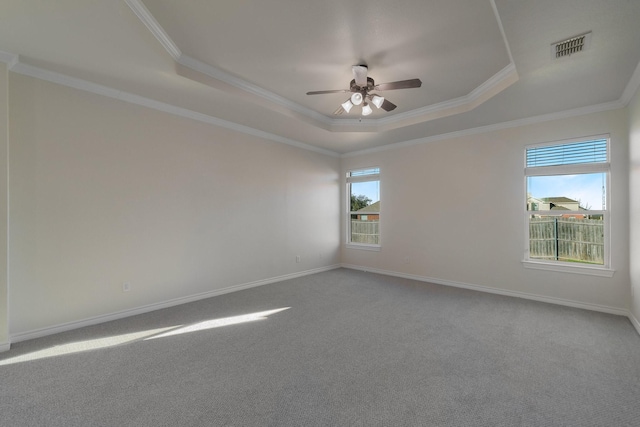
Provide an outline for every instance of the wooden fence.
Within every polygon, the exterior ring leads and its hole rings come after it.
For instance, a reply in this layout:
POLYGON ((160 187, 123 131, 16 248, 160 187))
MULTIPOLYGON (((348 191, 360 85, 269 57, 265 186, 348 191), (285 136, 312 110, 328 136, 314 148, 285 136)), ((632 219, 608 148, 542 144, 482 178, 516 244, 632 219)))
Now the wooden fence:
POLYGON ((351 220, 351 242, 354 243, 379 244, 379 221, 371 221, 351 220))
MULTIPOLYGON (((604 225, 602 220, 581 219, 554 217, 535 217, 530 219, 529 230, 530 259, 542 259, 599 264, 604 264, 604 225)), ((371 221, 351 220, 351 243, 379 244, 379 221, 371 221)))
POLYGON ((529 237, 530 259, 543 259, 600 264, 604 264, 604 225, 602 220, 566 218, 556 217, 535 217, 530 219, 529 228, 529 237))

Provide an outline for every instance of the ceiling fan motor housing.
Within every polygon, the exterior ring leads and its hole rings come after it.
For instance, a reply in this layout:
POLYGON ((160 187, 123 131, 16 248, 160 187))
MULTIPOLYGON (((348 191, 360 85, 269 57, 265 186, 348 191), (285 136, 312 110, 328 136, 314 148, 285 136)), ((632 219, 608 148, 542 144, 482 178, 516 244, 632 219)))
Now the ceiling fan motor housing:
POLYGON ((373 89, 375 85, 374 79, 370 78, 372 77, 367 77, 367 86, 363 87, 357 85, 354 78, 350 83, 350 91, 353 92, 361 92, 364 97, 368 91, 373 90, 373 89))

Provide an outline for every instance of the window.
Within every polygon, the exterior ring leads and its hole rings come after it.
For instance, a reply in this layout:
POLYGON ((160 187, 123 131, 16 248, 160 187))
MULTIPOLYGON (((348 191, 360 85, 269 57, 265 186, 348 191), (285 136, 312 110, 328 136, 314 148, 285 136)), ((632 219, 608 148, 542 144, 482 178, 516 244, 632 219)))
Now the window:
POLYGON ((562 141, 525 147, 525 180, 526 184, 525 217, 526 230, 525 267, 540 268, 589 274, 612 275, 609 271, 609 178, 610 172, 608 135, 568 141, 562 141))
POLYGON ((379 228, 380 212, 380 180, 379 182, 380 171, 378 167, 348 171, 346 178, 348 199, 347 230, 347 244, 366 249, 375 249, 380 247, 380 232, 379 228))

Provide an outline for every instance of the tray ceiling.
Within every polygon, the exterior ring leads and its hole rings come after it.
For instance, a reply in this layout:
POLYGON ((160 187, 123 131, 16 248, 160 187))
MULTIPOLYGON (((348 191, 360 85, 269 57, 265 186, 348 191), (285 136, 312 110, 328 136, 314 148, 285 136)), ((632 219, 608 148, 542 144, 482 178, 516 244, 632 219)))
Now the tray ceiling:
POLYGON ((143 104, 278 140, 339 153, 350 152, 557 113, 620 106, 637 78, 632 78, 640 60, 640 2, 621 0, 494 0, 326 1, 320 2, 236 0, 200 1, 145 0, 26 2, 18 0, 4 0, 0 5, 0 58, 14 71, 129 100, 144 99, 143 104), (399 107, 390 113, 378 110, 364 119, 355 108, 349 115, 332 115, 347 94, 306 96, 307 90, 348 89, 353 64, 367 64, 376 83, 419 78, 423 87, 381 93, 399 107), (554 61, 549 51, 552 43, 591 31, 590 46, 583 52, 554 61))

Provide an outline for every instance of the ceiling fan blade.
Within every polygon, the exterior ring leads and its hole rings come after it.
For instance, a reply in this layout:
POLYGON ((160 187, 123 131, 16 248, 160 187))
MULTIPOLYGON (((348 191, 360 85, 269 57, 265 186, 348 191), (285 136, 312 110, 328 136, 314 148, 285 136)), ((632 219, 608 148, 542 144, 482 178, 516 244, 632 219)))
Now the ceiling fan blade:
POLYGON ((420 88, 422 83, 420 79, 409 79, 411 80, 406 80, 387 83, 377 84, 379 85, 374 86, 374 90, 379 90, 379 91, 400 89, 413 88, 420 88))
POLYGON ((336 115, 340 115, 344 113, 345 111, 341 105, 333 114, 336 115))
POLYGON ((386 99, 385 99, 380 108, 386 111, 390 111, 394 110, 397 106, 386 99))
POLYGON ((356 84, 361 87, 366 87, 367 85, 367 77, 368 67, 365 65, 353 65, 352 68, 356 84))
POLYGON ((350 92, 350 90, 346 90, 345 89, 341 90, 332 90, 316 91, 312 91, 305 93, 308 95, 330 94, 333 93, 345 93, 350 92))

